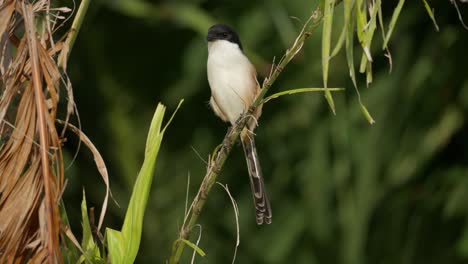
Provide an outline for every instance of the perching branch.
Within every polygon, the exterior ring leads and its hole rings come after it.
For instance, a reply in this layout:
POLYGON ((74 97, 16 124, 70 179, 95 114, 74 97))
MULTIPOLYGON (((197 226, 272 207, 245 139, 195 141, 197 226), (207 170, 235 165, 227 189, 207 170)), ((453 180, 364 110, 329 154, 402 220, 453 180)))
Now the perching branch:
POLYGON ((290 49, 289 48, 274 69, 270 75, 265 79, 262 85, 262 88, 248 112, 241 116, 237 122, 229 130, 225 136, 221 147, 215 150, 213 154, 213 158, 209 161, 206 174, 185 218, 179 233, 179 238, 173 245, 172 252, 169 263, 179 263, 181 257, 185 246, 184 240, 188 240, 190 234, 193 227, 194 227, 207 199, 208 195, 218 176, 231 150, 245 126, 252 118, 254 110, 263 103, 263 99, 272 85, 288 63, 296 56, 303 46, 306 39, 311 35, 311 31, 317 27, 322 20, 323 16, 318 7, 305 23, 301 31, 290 49))

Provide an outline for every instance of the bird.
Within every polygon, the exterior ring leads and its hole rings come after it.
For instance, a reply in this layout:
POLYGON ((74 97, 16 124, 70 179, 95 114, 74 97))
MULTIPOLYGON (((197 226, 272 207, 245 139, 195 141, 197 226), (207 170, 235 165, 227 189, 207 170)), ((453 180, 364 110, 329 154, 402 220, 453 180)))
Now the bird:
MULTIPOLYGON (((230 123, 234 125, 241 115, 247 112, 260 91, 260 87, 258 82, 256 69, 244 53, 242 45, 238 35, 230 26, 223 24, 215 24, 209 28, 206 38, 208 45, 207 72, 208 81, 211 92, 211 97, 209 103, 215 114, 222 120, 230 123)), ((262 172, 255 144, 253 132, 257 125, 257 120, 261 114, 262 108, 260 104, 254 112, 251 120, 242 131, 240 137, 246 159, 247 165, 256 213, 256 223, 259 225, 272 223, 272 212, 269 199, 266 191, 262 172)))

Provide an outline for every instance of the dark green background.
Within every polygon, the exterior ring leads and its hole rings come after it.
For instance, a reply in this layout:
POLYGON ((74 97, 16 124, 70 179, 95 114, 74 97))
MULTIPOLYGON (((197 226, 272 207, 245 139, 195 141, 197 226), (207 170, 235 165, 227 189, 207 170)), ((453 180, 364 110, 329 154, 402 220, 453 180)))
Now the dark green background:
MULTIPOLYGON (((237 254, 238 263, 468 263, 468 128, 466 115, 468 107, 468 33, 459 22, 454 7, 447 1, 430 1, 441 31, 437 33, 421 1, 406 1, 390 43, 393 58, 392 73, 381 49, 381 32, 377 31, 373 42, 374 82, 369 88, 365 88, 365 76, 359 75, 358 84, 364 101, 377 123, 371 127, 360 112, 356 94, 349 77, 344 51, 331 61, 329 83, 330 87, 345 87, 347 91, 334 94, 338 115, 330 113, 322 93, 299 94, 280 98, 265 104, 256 140, 274 214, 272 226, 257 226, 243 153, 240 146, 235 147, 218 180, 228 186, 240 209, 240 244, 237 254)), ((92 3, 74 48, 68 68, 72 80, 82 128, 101 151, 109 170, 112 191, 121 208, 111 203, 104 226, 120 229, 132 186, 142 161, 144 144, 151 117, 158 102, 163 102, 171 113, 181 98, 186 99, 167 132, 159 155, 155 177, 145 217, 141 247, 137 259, 137 263, 164 263, 183 220, 187 181, 190 175, 189 202, 193 198, 204 174, 205 165, 196 152, 205 159, 221 141, 228 126, 215 117, 207 105, 210 94, 206 76, 207 49, 204 34, 210 23, 221 22, 230 24, 237 30, 250 57, 258 69, 261 83, 274 56, 278 59, 291 44, 302 24, 291 15, 305 21, 316 5, 316 1, 189 1, 97 0, 92 3)), ((208 255, 203 258, 197 257, 196 263, 229 263, 233 256, 236 237, 235 220, 230 200, 220 186, 215 185, 199 221, 203 228, 200 246, 208 255)), ((77 159, 66 173, 68 185, 64 195, 74 231, 79 238, 81 189, 86 188, 89 204, 99 212, 105 189, 94 165, 92 155, 82 145, 77 159)), ((321 29, 313 32, 302 51, 283 72, 271 92, 304 87, 321 87, 321 29)), ((333 44, 336 40, 342 25, 342 6, 338 6, 335 15, 333 44)), ((387 26, 397 1, 382 1, 387 26)), ((66 154, 69 161, 76 150, 76 138, 70 134, 66 154)), ((462 14, 468 14, 468 4, 459 3, 462 14)), ((355 61, 359 62, 361 51, 356 42, 355 61)), ((187 248, 183 262, 188 264, 190 252, 187 248)), ((196 241, 198 229, 190 239, 196 241)))

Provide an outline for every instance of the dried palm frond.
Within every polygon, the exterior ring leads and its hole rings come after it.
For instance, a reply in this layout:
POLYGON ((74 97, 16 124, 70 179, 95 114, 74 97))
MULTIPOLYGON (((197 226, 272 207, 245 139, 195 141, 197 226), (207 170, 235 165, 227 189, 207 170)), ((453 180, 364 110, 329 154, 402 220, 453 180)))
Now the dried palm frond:
MULTIPOLYGON (((16 0, 0 0, 0 180, 0 263, 22 263, 27 261, 33 263, 51 263, 62 262, 59 245, 60 220, 58 210, 58 205, 63 186, 63 163, 60 137, 55 127, 55 123, 60 95, 60 87, 63 82, 69 87, 69 81, 61 73, 57 64, 58 53, 64 44, 60 41, 55 42, 52 34, 64 18, 61 14, 69 9, 61 8, 51 8, 49 0, 39 0, 32 3, 16 0)), ((73 109, 67 108, 67 120, 73 109)), ((74 96, 68 94, 68 101, 74 96)), ((65 91, 71 94, 71 88, 65 91)))

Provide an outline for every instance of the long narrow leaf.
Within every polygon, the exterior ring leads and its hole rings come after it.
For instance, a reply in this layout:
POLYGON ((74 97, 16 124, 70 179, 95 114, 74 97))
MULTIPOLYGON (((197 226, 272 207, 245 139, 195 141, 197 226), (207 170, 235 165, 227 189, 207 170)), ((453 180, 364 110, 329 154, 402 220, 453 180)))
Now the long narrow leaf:
POLYGON ((83 189, 83 198, 81 206, 82 216, 82 225, 83 233, 82 244, 82 248, 85 254, 81 258, 86 260, 88 263, 105 263, 105 260, 101 258, 99 250, 93 239, 91 227, 87 210, 88 210, 86 200, 85 193, 83 189))
POLYGON ((202 249, 193 243, 188 240, 181 238, 179 239, 175 241, 174 240, 174 245, 175 244, 180 241, 181 241, 196 251, 200 256, 204 257, 206 254, 202 249))
POLYGON ((405 2, 405 0, 399 0, 398 4, 393 13, 390 23, 387 35, 386 35, 383 47, 386 47, 390 38, 392 34, 397 21, 400 13, 402 9, 405 2))
POLYGON ((330 58, 332 58, 338 54, 338 53, 341 49, 345 41, 345 39, 347 31, 347 23, 349 23, 349 20, 348 22, 345 20, 342 30, 340 34, 340 36, 337 43, 336 44, 331 54, 330 58))
POLYGON ((296 88, 298 89, 293 89, 276 93, 270 96, 269 96, 262 101, 262 105, 263 104, 271 100, 279 97, 285 95, 289 95, 299 93, 311 92, 326 91, 341 91, 346 90, 343 88, 296 88))
MULTIPOLYGON (((367 29, 366 28, 364 39, 364 44, 370 52, 372 40, 374 35, 375 30, 377 26, 377 18, 378 10, 380 9, 381 5, 381 0, 376 0, 373 5, 369 5, 371 14, 367 29)), ((372 81, 372 62, 371 58, 367 58, 366 69, 366 83, 368 87, 372 81)))
POLYGON ((348 20, 347 26, 346 45, 346 56, 349 70, 349 74, 355 88, 357 89, 357 85, 356 80, 354 62, 354 44, 353 46, 354 38, 354 19, 351 19, 354 13, 354 7, 355 1, 353 0, 344 0, 344 12, 345 20, 348 20))
POLYGON ((375 121, 370 114, 366 107, 362 102, 360 93, 358 89, 356 80, 354 64, 354 57, 353 53, 354 49, 353 43, 354 37, 354 25, 355 27, 354 19, 350 19, 354 14, 355 10, 355 1, 351 0, 344 0, 343 5, 344 3, 344 10, 345 20, 350 18, 348 25, 346 40, 346 54, 349 71, 350 77, 353 83, 356 92, 358 97, 358 101, 360 105, 361 110, 363 113, 366 119, 370 124, 374 124, 375 121))
MULTIPOLYGON (((356 17, 357 23, 356 21, 357 29, 356 28, 358 39, 362 47, 367 60, 372 61, 372 59, 369 48, 366 44, 365 33, 367 25, 367 23, 366 2, 363 2, 363 0, 357 0, 355 8, 356 10, 356 17)), ((365 65, 367 61, 364 58, 361 62, 361 65, 365 64, 363 65, 365 65)), ((364 72, 363 67, 361 66, 360 71, 360 72, 364 72)))
POLYGON ((422 0, 424 4, 426 10, 433 23, 436 30, 437 31, 439 31, 439 27, 435 19, 435 17, 431 8, 426 0, 422 0))
MULTIPOLYGON (((386 36, 385 29, 383 21, 383 16, 382 7, 380 6, 378 10, 378 22, 379 20, 380 30, 382 35, 382 39, 385 40, 385 34, 386 36)), ((385 49, 387 49, 387 47, 385 44, 383 47, 383 51, 385 49)))
POLYGON ((328 89, 328 77, 329 67, 330 53, 331 37, 333 17, 334 10, 335 0, 325 0, 324 9, 324 17, 322 37, 322 62, 323 80, 325 91, 325 96, 330 107, 333 113, 336 114, 335 107, 332 95, 328 89))

